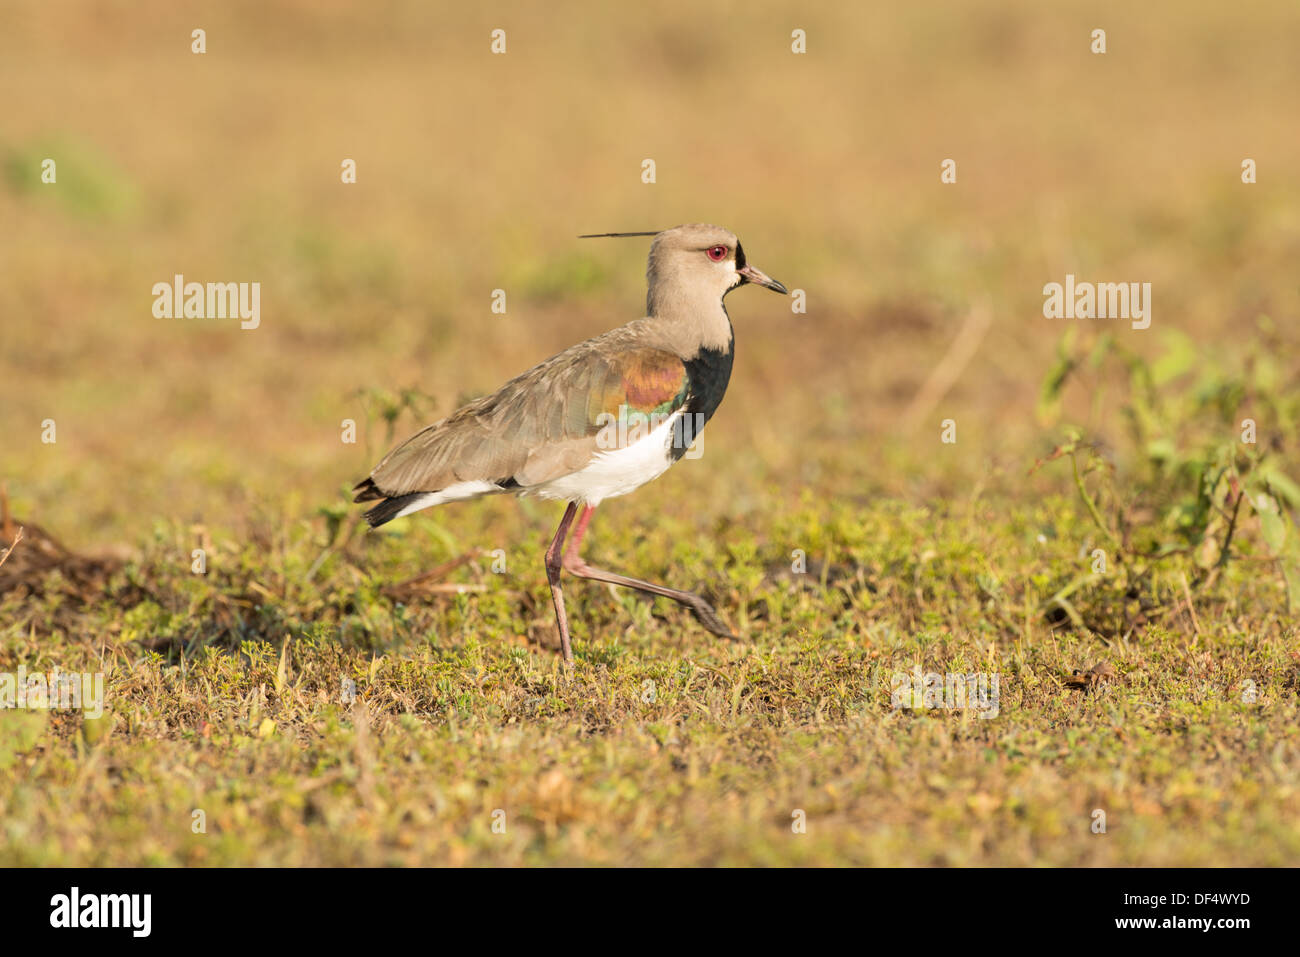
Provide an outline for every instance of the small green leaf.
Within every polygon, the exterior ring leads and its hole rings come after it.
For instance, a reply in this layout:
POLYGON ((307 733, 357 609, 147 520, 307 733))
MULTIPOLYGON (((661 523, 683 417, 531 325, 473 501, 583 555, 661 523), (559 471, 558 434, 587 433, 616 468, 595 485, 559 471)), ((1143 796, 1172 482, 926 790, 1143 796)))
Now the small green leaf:
POLYGON ((5 709, 0 711, 0 768, 8 768, 14 764, 19 754, 32 750, 38 742, 46 727, 47 721, 47 712, 43 710, 15 710, 5 709))

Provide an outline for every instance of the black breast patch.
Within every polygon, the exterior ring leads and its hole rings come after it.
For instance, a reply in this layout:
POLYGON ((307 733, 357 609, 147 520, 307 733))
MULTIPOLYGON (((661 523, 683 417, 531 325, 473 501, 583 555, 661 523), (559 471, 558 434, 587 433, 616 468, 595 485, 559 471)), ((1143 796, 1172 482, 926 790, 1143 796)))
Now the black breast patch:
POLYGON ((729 383, 734 357, 734 336, 725 349, 701 349, 695 358, 684 361, 688 382, 688 393, 679 432, 674 437, 670 451, 673 461, 678 460, 687 450, 719 406, 729 383))

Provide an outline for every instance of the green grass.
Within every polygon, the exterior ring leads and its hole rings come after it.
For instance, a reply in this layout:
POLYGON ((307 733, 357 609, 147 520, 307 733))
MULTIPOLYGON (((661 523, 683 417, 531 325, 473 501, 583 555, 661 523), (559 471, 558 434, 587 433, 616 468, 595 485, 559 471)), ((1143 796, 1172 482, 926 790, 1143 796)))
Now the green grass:
MULTIPOLYGON (((740 643, 713 638, 677 608, 575 582, 567 588, 578 641, 572 675, 539 642, 554 640, 543 576, 532 551, 508 549, 506 576, 475 560, 448 577, 484 592, 396 603, 378 595, 394 573, 446 557, 413 523, 402 536, 367 536, 328 553, 323 519, 289 522, 273 541, 240 545, 219 538, 206 576, 177 560, 185 535, 160 533, 141 558, 113 575, 104 602, 81 609, 52 582, 45 598, 4 606, 1 665, 106 671, 109 712, 99 723, 55 711, 3 776, 4 864, 475 864, 578 863, 1171 865, 1284 864, 1300 853, 1300 788, 1297 631, 1275 579, 1234 567, 1195 599, 1196 625, 1182 602, 1183 558, 1158 562, 1146 627, 1124 640, 1051 627, 1041 608, 1079 566, 1075 543, 1088 535, 1089 515, 1065 498, 1030 507, 976 500, 958 509, 768 502, 782 526, 761 537, 706 526, 685 555, 676 525, 623 533, 595 554, 624 553, 640 573, 705 586, 740 629, 740 643), (999 673, 999 715, 891 709, 891 675, 917 666, 942 671, 999 673), (1121 680, 1090 695, 1065 688, 1062 677, 1101 660, 1114 662, 1121 680), (791 574, 783 540, 808 543, 809 574, 791 574), (137 589, 153 596, 121 615, 111 599, 137 589), (1091 833, 1093 810, 1106 811, 1107 833, 1091 833), (806 813, 807 833, 792 832, 792 814, 806 813), (205 833, 191 832, 196 809, 205 814, 205 833), (505 811, 505 834, 492 831, 496 811, 505 811)), ((1107 596, 1100 584, 1075 598, 1085 613, 1107 596)))

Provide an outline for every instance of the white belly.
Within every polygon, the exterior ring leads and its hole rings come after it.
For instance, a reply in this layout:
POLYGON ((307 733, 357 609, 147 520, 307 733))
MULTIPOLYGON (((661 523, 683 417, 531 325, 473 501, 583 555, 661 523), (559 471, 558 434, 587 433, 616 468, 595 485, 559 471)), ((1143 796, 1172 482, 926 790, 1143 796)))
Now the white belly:
POLYGON ((644 436, 623 447, 600 451, 587 466, 580 470, 528 489, 525 494, 536 495, 544 499, 574 501, 593 506, 605 499, 627 494, 663 474, 673 463, 671 452, 675 428, 683 413, 679 410, 644 436))

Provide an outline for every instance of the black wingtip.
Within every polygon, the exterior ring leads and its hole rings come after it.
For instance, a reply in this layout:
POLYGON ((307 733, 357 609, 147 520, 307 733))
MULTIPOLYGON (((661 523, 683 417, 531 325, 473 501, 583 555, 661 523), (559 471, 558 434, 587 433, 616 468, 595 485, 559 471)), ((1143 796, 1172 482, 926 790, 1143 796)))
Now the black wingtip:
POLYGON ((385 499, 377 505, 365 512, 363 516, 371 528, 376 528, 396 518, 412 501, 421 497, 424 493, 417 492, 385 499))
POLYGON ((372 478, 368 478, 354 486, 352 489, 356 494, 352 502, 357 503, 386 497, 377 487, 372 478))

